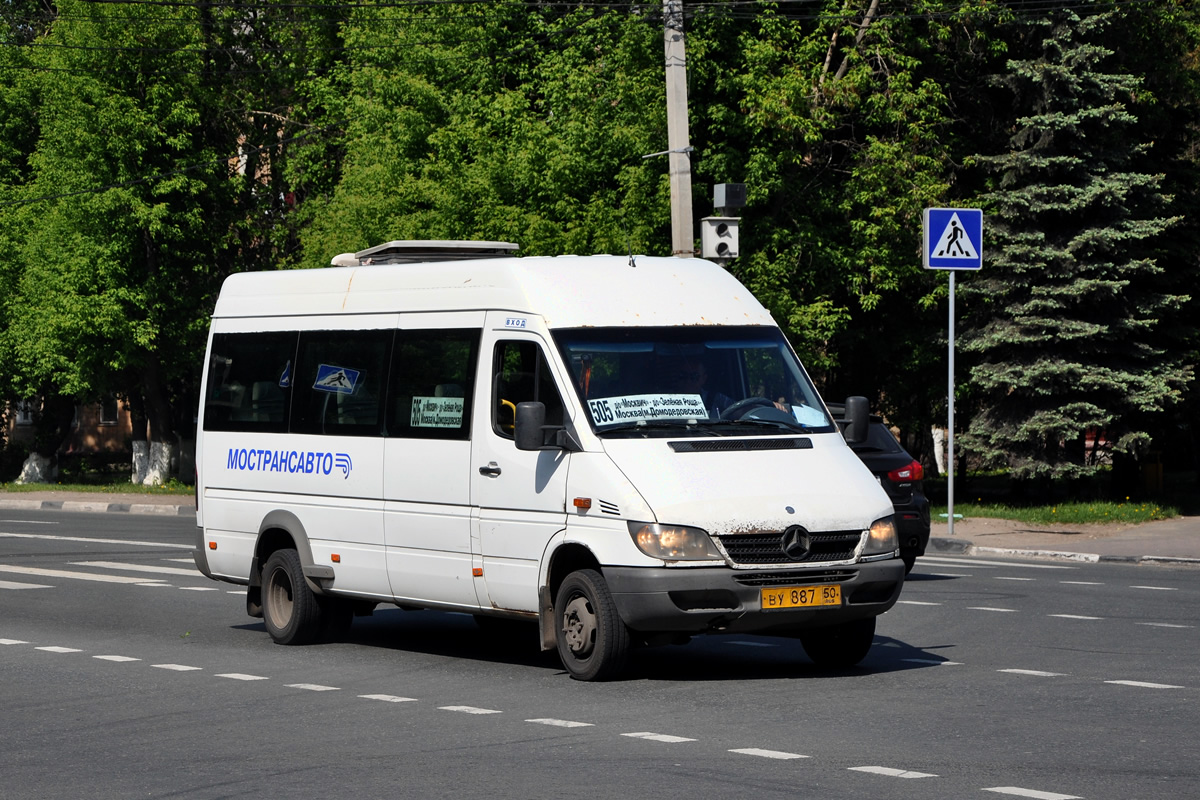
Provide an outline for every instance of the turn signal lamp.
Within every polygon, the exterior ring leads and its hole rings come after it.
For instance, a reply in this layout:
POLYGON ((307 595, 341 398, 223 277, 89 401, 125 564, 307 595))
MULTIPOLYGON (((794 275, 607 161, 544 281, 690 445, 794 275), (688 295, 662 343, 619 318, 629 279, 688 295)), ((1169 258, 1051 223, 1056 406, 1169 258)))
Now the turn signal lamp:
POLYGON ((709 535, 701 529, 684 526, 663 525, 655 523, 642 523, 630 521, 628 526, 635 543, 641 551, 652 557, 670 561, 710 561, 723 559, 709 535))
POLYGON ((208 544, 209 549, 212 550, 216 550, 217 548, 217 542, 215 541, 210 541, 208 544))
POLYGON ((334 563, 340 563, 341 558, 339 554, 331 554, 331 561, 334 563))

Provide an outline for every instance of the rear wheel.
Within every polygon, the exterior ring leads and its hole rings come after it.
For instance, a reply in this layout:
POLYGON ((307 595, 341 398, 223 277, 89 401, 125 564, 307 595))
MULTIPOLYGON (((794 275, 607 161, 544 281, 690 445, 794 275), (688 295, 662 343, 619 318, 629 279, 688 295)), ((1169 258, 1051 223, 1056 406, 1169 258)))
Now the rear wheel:
POLYGON ((557 649, 564 666, 573 678, 584 681, 599 681, 614 677, 621 671, 627 660, 630 647, 629 631, 620 618, 604 578, 596 570, 586 569, 571 573, 563 582, 557 594, 554 613, 557 632, 557 649))
POLYGON ((872 617, 820 628, 805 632, 800 637, 802 646, 810 659, 820 667, 831 668, 845 668, 855 666, 865 657, 872 646, 877 618, 872 617))
POLYGON ((268 559, 262 573, 262 595, 263 617, 268 632, 275 642, 281 644, 307 644, 319 638, 323 631, 324 614, 320 603, 305 581, 299 556, 295 549, 276 550, 268 559))

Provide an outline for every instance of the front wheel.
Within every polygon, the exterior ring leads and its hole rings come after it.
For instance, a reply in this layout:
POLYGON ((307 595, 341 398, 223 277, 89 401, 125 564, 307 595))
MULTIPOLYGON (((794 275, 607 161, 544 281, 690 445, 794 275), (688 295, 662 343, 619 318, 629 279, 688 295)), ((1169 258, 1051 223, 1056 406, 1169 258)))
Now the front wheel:
POLYGON ((554 609, 558 654, 571 677, 583 681, 599 681, 613 678, 623 669, 628 657, 630 646, 629 632, 620 617, 603 576, 595 570, 585 569, 570 573, 558 590, 554 609))
POLYGON ((800 636, 802 646, 809 658, 820 667, 829 668, 846 668, 855 666, 866 656, 872 645, 876 626, 876 619, 872 617, 807 631, 800 636))

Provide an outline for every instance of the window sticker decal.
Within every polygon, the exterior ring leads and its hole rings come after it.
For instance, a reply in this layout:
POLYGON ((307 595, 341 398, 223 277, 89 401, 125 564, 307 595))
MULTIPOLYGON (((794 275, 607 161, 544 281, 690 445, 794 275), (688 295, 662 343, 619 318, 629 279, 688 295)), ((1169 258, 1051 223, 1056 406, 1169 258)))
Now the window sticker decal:
POLYGON ((412 402, 410 426, 416 428, 458 428, 462 426, 465 403, 464 397, 428 397, 414 396, 412 402))
POLYGON ((361 371, 331 365, 319 364, 316 379, 313 385, 314 390, 347 395, 353 394, 358 383, 361 371))
POLYGON ((709 417, 700 394, 683 394, 663 393, 651 394, 629 395, 594 399, 588 402, 594 421, 598 425, 666 419, 692 419, 709 417))
POLYGON ((292 361, 289 359, 286 364, 282 373, 278 381, 278 386, 285 389, 290 387, 292 378, 292 361))

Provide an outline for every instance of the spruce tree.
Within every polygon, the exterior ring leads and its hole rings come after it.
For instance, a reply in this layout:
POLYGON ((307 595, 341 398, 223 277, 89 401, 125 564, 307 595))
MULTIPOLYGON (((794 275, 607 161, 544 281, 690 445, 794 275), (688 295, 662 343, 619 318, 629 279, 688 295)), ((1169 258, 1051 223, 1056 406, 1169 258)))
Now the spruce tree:
POLYGON ((1152 248, 1177 220, 1166 211, 1172 199, 1160 193, 1161 176, 1139 170, 1151 143, 1137 140, 1134 106, 1149 99, 1138 77, 1109 69, 1113 51, 1104 46, 1105 36, 1119 32, 1120 18, 1112 12, 1085 17, 1064 9, 1044 18, 1019 21, 1019 35, 1009 39, 1017 51, 995 83, 1014 101, 1006 153, 978 157, 991 176, 991 191, 980 199, 986 213, 984 269, 962 283, 967 316, 961 347, 970 362, 970 390, 978 406, 963 444, 989 467, 1007 467, 1014 479, 1073 478, 1092 474, 1098 465, 1095 451, 1085 447, 1089 430, 1116 452, 1136 455, 1148 446, 1147 419, 1178 399, 1192 372, 1168 337, 1166 323, 1188 298, 1168 291, 1152 248))

